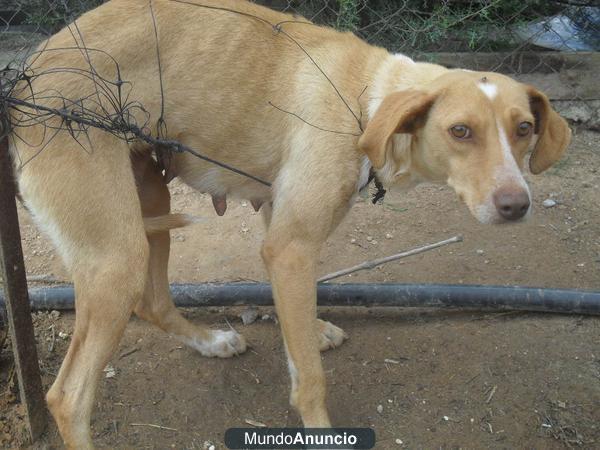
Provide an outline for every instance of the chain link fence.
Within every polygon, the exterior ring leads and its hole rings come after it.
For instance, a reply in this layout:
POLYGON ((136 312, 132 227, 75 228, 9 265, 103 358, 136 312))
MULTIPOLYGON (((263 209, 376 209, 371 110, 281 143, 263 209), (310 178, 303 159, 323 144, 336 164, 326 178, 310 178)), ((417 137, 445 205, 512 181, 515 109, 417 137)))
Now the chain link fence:
MULTIPOLYGON (((534 50, 583 51, 600 51, 600 0, 326 0, 256 0, 256 2, 277 10, 303 16, 314 22, 353 32, 370 43, 417 57, 433 52, 521 52, 534 50)), ((37 33, 39 38, 52 34, 84 12, 102 3, 102 0, 4 0, 0 6, 0 30, 4 41, 2 47, 17 46, 33 39, 37 33)))
POLYGON ((370 43, 413 56, 429 52, 479 52, 522 51, 534 48, 541 48, 565 51, 592 51, 600 49, 600 3, 596 0, 578 1, 556 0, 448 0, 444 1, 406 0, 395 1, 391 0, 299 0, 265 0, 260 2, 275 9, 302 15, 315 22, 353 32, 370 43))
POLYGON ((314 0, 256 0, 268 7, 303 16, 315 22, 352 32, 368 42, 412 57, 417 60, 439 63, 446 66, 505 73, 532 84, 541 84, 561 114, 573 122, 600 131, 600 90, 597 86, 596 75, 600 71, 600 0, 314 0))
MULTIPOLYGON (((274 9, 303 16, 314 22, 353 32, 370 43, 411 55, 427 52, 476 52, 521 51, 537 47, 565 51, 592 51, 600 49, 600 0, 403 0, 256 0, 256 2, 274 9)), ((4 28, 15 27, 48 35, 56 31, 82 13, 102 3, 102 0, 5 0, 0 7, 0 23, 4 28)))

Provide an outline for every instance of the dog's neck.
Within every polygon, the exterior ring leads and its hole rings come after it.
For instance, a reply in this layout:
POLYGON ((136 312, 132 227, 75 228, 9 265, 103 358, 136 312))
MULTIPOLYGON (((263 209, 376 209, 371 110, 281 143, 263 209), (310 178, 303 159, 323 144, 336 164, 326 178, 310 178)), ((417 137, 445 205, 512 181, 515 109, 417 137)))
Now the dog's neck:
MULTIPOLYGON (((371 86, 367 90, 362 107, 367 113, 363 126, 367 126, 386 96, 394 92, 410 89, 418 89, 437 78, 448 70, 442 66, 428 63, 419 63, 402 54, 390 54, 376 70, 373 77, 371 86)), ((411 188, 423 180, 412 163, 412 157, 407 159, 411 162, 407 167, 400 167, 394 155, 407 152, 411 154, 413 142, 412 136, 408 134, 398 134, 394 136, 393 143, 387 150, 385 165, 375 173, 384 186, 395 185, 404 188, 411 188)))
POLYGON ((417 62, 406 56, 401 54, 388 54, 387 58, 376 68, 365 99, 368 118, 372 118, 383 100, 386 96, 394 92, 410 89, 418 89, 429 83, 448 71, 445 67, 436 64, 417 62))

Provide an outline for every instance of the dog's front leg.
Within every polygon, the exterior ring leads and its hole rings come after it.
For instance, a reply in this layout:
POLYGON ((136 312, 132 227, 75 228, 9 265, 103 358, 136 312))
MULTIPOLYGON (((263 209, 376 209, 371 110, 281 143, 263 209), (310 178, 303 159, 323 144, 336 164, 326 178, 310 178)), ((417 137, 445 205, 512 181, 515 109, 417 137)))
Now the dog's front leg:
POLYGON ((305 427, 329 427, 330 423, 325 404, 326 393, 324 372, 322 367, 319 346, 319 331, 316 318, 316 293, 315 272, 318 250, 314 243, 301 238, 293 238, 285 244, 271 234, 263 248, 263 256, 270 274, 276 308, 284 338, 292 386, 291 391, 290 402, 300 413, 305 427))

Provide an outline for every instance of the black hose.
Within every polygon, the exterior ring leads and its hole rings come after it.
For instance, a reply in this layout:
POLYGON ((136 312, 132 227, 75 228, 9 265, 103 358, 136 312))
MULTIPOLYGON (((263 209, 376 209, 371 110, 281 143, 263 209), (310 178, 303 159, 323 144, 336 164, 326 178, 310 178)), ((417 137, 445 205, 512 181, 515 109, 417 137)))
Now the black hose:
MULTIPOLYGON (((600 315, 600 292, 576 290, 520 287, 463 285, 394 284, 362 283, 364 284, 318 284, 318 303, 322 306, 364 306, 405 307, 468 308, 494 310, 515 310, 579 314, 600 315)), ((270 285, 266 283, 207 283, 205 284, 173 284, 171 288, 176 305, 183 307, 252 305, 273 305, 270 285)), ((74 308, 74 291, 72 286, 60 286, 30 289, 30 302, 33 310, 68 310, 74 308)), ((0 294, 0 308, 5 300, 0 294)))

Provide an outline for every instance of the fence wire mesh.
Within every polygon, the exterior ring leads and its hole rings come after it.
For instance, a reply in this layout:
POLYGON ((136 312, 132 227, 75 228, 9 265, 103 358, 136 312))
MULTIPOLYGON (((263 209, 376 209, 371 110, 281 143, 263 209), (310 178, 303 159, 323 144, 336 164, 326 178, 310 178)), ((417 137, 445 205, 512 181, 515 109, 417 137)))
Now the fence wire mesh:
POLYGON ((510 0, 448 0, 444 1, 406 0, 395 1, 387 0, 325 0, 282 1, 268 0, 262 3, 274 8, 302 15, 318 23, 323 23, 340 29, 354 32, 368 42, 411 55, 427 52, 462 52, 517 51, 536 46, 543 48, 566 51, 594 51, 600 43, 600 20, 597 1, 533 0, 518 1, 510 0))
MULTIPOLYGON (((600 67, 596 51, 600 49, 600 2, 596 0, 372 0, 255 0, 267 7, 307 18, 313 22, 353 33, 370 43, 409 55, 415 59, 480 70, 495 70, 513 75, 527 82, 530 74, 546 73, 550 84, 553 77, 561 82, 550 96, 567 117, 580 122, 589 123, 591 128, 600 128, 600 95, 591 82, 581 82, 580 77, 594 78, 600 67)), ((26 106, 14 104, 15 80, 28 80, 41 74, 32 74, 26 59, 43 40, 75 20, 72 33, 77 42, 76 17, 100 4, 102 0, 4 0, 0 6, 0 110, 26 106)), ((75 139, 90 127, 96 127, 128 139, 141 139, 155 146, 163 145, 181 151, 191 151, 170 140, 157 124, 162 118, 150 117, 141 104, 121 102, 121 81, 118 77, 110 82, 104 81, 103 94, 106 105, 85 106, 80 99, 63 99, 63 107, 46 110, 30 107, 17 125, 22 126, 41 122, 47 124, 58 115, 60 128, 67 129, 75 139), (155 131, 153 135, 148 129, 149 123, 155 131)), ((35 103, 35 91, 26 100, 35 103)), ((89 67, 88 76, 95 68, 89 67)), ((191 2, 201 5, 202 0, 191 2)), ((114 62, 118 73, 118 61, 114 62)))
MULTIPOLYGON (((330 0, 256 0, 255 2, 277 10, 300 15, 314 22, 353 32, 370 43, 411 55, 417 55, 426 52, 472 52, 523 51, 538 48, 566 51, 592 51, 600 49, 600 1, 595 0, 330 0)), ((5 33, 12 30, 11 41, 2 45, 10 47, 36 39, 30 34, 51 35, 86 11, 101 4, 103 0, 4 0, 0 8, 0 25, 5 33)))

